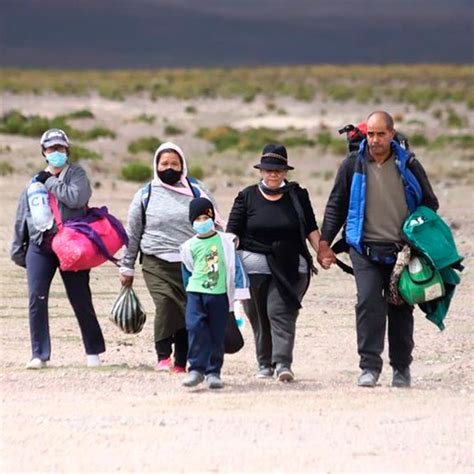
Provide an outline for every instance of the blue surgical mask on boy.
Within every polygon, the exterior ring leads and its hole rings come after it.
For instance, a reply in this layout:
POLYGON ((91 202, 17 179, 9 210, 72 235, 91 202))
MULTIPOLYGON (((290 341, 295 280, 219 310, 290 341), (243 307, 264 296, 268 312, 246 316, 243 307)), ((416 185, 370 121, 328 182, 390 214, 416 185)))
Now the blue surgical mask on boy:
POLYGON ((204 221, 197 221, 197 220, 193 222, 193 228, 199 235, 205 234, 213 230, 214 228, 214 224, 213 220, 209 218, 204 221))
POLYGON ((54 167, 59 168, 63 167, 65 164, 67 160, 67 154, 57 151, 55 151, 51 153, 46 155, 46 159, 48 163, 54 167))

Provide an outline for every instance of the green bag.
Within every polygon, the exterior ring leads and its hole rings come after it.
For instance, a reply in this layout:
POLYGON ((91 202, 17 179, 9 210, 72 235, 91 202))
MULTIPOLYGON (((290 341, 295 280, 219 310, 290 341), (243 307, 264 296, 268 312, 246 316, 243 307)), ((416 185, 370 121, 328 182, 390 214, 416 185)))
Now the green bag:
POLYGON ((440 272, 433 267, 424 256, 411 257, 409 264, 403 270, 400 277, 398 289, 401 296, 408 304, 413 305, 427 302, 445 296, 445 287, 440 272))

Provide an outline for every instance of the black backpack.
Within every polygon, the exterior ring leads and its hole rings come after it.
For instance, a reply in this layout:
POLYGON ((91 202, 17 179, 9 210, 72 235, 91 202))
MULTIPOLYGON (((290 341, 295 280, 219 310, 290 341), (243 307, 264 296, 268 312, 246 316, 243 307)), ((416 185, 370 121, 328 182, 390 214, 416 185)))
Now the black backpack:
MULTIPOLYGON (((349 152, 357 151, 362 140, 366 139, 367 127, 366 122, 361 122, 356 126, 349 124, 339 130, 339 134, 347 133, 346 134, 348 145, 349 152)), ((401 133, 396 131, 394 138, 395 141, 399 143, 402 148, 409 150, 409 145, 407 137, 401 133)))

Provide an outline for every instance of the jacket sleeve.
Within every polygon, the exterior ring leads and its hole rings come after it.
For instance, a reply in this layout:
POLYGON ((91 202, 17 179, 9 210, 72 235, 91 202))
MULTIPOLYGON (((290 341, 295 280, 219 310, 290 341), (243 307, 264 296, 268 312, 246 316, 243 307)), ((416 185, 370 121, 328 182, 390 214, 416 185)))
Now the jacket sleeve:
POLYGON ((60 180, 55 176, 50 177, 46 180, 45 185, 48 191, 52 193, 58 200, 70 209, 80 209, 86 206, 92 194, 90 183, 86 173, 84 169, 78 166, 75 166, 70 169, 71 176, 68 184, 60 180))
POLYGON ((181 267, 181 272, 183 284, 184 288, 186 289, 188 285, 190 277, 192 276, 193 268, 193 263, 190 248, 189 240, 185 242, 180 246, 180 254, 182 262, 181 267))
POLYGON ((326 205, 321 234, 321 239, 331 244, 335 237, 346 221, 348 212, 350 197, 350 192, 355 161, 355 156, 349 155, 343 162, 340 167, 336 176, 334 184, 326 205))
POLYGON ((192 274, 186 267, 182 262, 181 267, 181 272, 183 284, 184 288, 186 289, 188 285, 189 281, 190 278, 192 274))
POLYGON ((421 204, 432 209, 432 210, 437 211, 439 207, 439 203, 437 198, 433 190, 430 182, 422 165, 416 158, 412 158, 410 162, 409 167, 417 179, 421 187, 422 187, 423 197, 421 204))
POLYGON ((245 196, 241 190, 237 196, 234 201, 229 217, 227 225, 226 232, 228 232, 236 235, 240 238, 244 235, 246 227, 247 216, 247 212, 245 196))
POLYGON ((249 280, 241 261, 241 260, 237 252, 235 252, 235 290, 234 299, 239 300, 250 299, 249 284, 249 280))
POLYGON ((18 202, 15 220, 13 240, 11 248, 11 258, 14 263, 22 267, 26 268, 26 256, 29 240, 29 236, 27 224, 27 218, 28 208, 26 190, 26 188, 22 193, 18 202))
POLYGON ((129 238, 129 243, 125 250, 124 256, 121 261, 121 268, 120 272, 124 274, 133 275, 133 271, 136 259, 140 250, 141 241, 144 230, 144 226, 142 212, 142 201, 141 203, 142 190, 140 189, 134 196, 128 211, 127 228, 127 234, 129 238))

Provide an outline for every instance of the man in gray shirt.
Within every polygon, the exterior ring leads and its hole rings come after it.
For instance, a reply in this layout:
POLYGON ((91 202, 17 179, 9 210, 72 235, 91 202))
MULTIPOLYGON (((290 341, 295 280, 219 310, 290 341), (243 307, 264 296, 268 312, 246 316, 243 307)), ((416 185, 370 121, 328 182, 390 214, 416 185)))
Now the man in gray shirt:
POLYGON ((420 205, 425 205, 437 211, 438 202, 422 166, 411 154, 394 141, 395 131, 392 117, 384 111, 377 111, 368 116, 367 123, 367 139, 363 141, 357 152, 351 152, 341 165, 326 207, 318 256, 318 260, 323 268, 328 269, 336 260, 330 245, 343 225, 345 238, 350 250, 357 290, 356 318, 358 350, 362 372, 358 380, 358 385, 364 387, 375 387, 381 372, 387 316, 388 321, 389 360, 393 370, 392 387, 409 387, 411 382, 410 368, 413 346, 413 307, 406 304, 398 306, 387 303, 385 296, 397 253, 402 247, 401 228, 406 217, 420 205))

